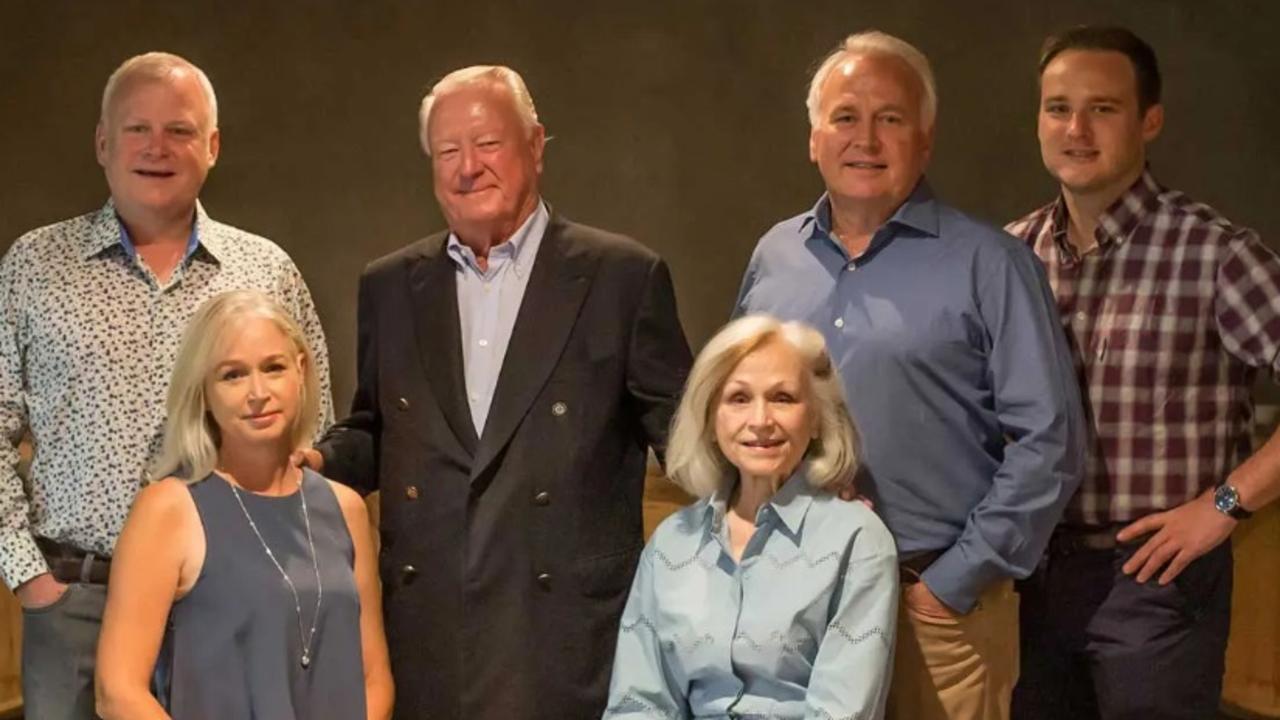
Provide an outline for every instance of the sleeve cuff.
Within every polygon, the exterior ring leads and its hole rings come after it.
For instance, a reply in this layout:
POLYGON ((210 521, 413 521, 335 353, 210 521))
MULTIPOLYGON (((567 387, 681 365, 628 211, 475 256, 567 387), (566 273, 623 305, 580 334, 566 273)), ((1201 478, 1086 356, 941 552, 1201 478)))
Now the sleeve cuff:
POLYGON ((32 535, 26 529, 0 534, 0 547, 4 548, 0 556, 0 573, 5 583, 11 591, 16 591, 17 587, 37 576, 49 572, 49 568, 32 535))
POLYGON ((984 564, 971 562, 965 558, 958 545, 954 545, 944 553, 921 575, 921 579, 936 597, 955 612, 966 614, 972 611, 983 591, 1001 578, 984 564))

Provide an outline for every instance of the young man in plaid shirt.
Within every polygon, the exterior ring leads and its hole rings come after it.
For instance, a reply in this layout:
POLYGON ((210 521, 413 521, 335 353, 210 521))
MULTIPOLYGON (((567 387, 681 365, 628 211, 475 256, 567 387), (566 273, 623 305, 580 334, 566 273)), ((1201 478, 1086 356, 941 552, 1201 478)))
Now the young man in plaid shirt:
POLYGON ((1213 210, 1159 184, 1146 167, 1145 148, 1161 131, 1160 77, 1153 49, 1127 29, 1082 26, 1047 40, 1041 59, 1038 133, 1045 167, 1062 185, 1058 199, 1006 228, 1032 245, 1046 267, 1075 357, 1090 426, 1090 454, 1083 483, 1051 541, 1044 563, 1022 589, 1022 675, 1012 703, 1014 718, 1206 718, 1216 716, 1229 624, 1232 570, 1229 537, 1237 522, 1280 495, 1280 433, 1250 453, 1251 389, 1259 368, 1280 377, 1280 259, 1250 230, 1232 224, 1213 210))

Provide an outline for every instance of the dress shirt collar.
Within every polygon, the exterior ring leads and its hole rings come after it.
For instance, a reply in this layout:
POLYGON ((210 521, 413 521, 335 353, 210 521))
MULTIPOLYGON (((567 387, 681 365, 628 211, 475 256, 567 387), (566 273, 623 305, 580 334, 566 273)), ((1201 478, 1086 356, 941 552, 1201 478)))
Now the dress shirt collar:
MULTIPOLYGON (((1155 179, 1147 167, 1132 186, 1109 206, 1099 217, 1095 235, 1099 250, 1104 251, 1125 242, 1146 217, 1158 207, 1164 189, 1155 179)), ((1068 235, 1069 221, 1067 205, 1060 192, 1051 209, 1050 231, 1063 265, 1069 267, 1080 261, 1079 254, 1071 244, 1068 235)))
MULTIPOLYGON (((81 257, 88 258, 94 256, 112 247, 119 245, 130 259, 136 258, 136 248, 123 223, 116 212, 113 200, 109 199, 93 221, 91 232, 86 235, 81 247, 81 257)), ((201 245, 217 260, 219 255, 220 242, 214 233, 208 232, 210 221, 202 205, 196 201, 195 218, 183 260, 187 260, 201 245)))
MULTIPOLYGON (((802 526, 816 491, 809 482, 805 464, 801 465, 758 512, 756 522, 758 529, 763 529, 772 523, 772 516, 776 515, 786 536, 799 545, 802 526)), ((730 483, 721 487, 709 498, 703 515, 704 529, 703 544, 724 531, 724 520, 735 484, 730 483)))
MULTIPOLYGON (((881 227, 899 226, 913 229, 932 237, 939 237, 939 217, 937 202, 926 179, 922 177, 908 197, 881 227)), ((831 202, 829 193, 824 193, 800 224, 801 233, 810 238, 817 237, 824 237, 839 245, 832 234, 831 202)))
MULTIPOLYGON (((512 262, 513 269, 519 277, 526 277, 533 265, 541 239, 549 222, 549 209, 540 199, 535 210, 507 241, 490 248, 491 257, 507 259, 512 262)), ((446 252, 461 271, 469 268, 478 274, 485 275, 480 269, 474 253, 471 248, 462 243, 454 233, 450 232, 447 242, 446 252)))

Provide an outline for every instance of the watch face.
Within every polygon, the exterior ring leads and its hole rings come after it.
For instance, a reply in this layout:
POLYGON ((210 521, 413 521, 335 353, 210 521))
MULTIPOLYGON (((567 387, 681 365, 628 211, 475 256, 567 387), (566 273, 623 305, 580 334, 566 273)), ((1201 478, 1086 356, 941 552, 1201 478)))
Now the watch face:
POLYGON ((1217 509, 1225 513, 1229 513, 1238 507, 1238 494, 1234 488, 1230 486, 1225 485, 1220 487, 1215 491, 1214 498, 1214 502, 1217 509))

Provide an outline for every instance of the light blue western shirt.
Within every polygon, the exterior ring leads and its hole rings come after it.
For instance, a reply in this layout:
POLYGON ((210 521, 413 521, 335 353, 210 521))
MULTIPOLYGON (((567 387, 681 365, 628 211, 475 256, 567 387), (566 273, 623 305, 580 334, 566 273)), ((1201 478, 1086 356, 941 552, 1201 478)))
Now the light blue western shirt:
POLYGON ((473 251, 452 233, 448 236, 446 252, 456 266, 456 287, 467 399, 477 436, 482 435, 507 349, 527 285, 549 218, 549 210, 540 200, 537 208, 507 241, 489 249, 487 269, 481 270, 473 251))
POLYGON ((824 195, 812 210, 777 224, 760 240, 744 276, 735 314, 764 313, 809 323, 821 331, 844 382, 849 406, 861 433, 863 470, 857 481, 893 533, 903 558, 937 550, 942 554, 923 574, 923 581, 938 598, 957 612, 968 612, 985 589, 1001 579, 1027 576, 1035 567, 1068 500, 1079 484, 1084 462, 1083 413, 1066 340, 1041 264, 1027 246, 1000 230, 978 222, 937 201, 922 179, 908 199, 875 233, 866 252, 854 259, 832 235, 830 199, 824 195))
POLYGON ((896 627, 898 572, 893 538, 878 517, 861 502, 847 502, 811 487, 803 471, 795 473, 757 513, 756 528, 738 563, 732 558, 725 514, 728 490, 678 511, 658 527, 643 552, 622 619, 605 718, 774 718, 778 720, 855 717, 870 720, 883 717, 889 682, 896 627))

